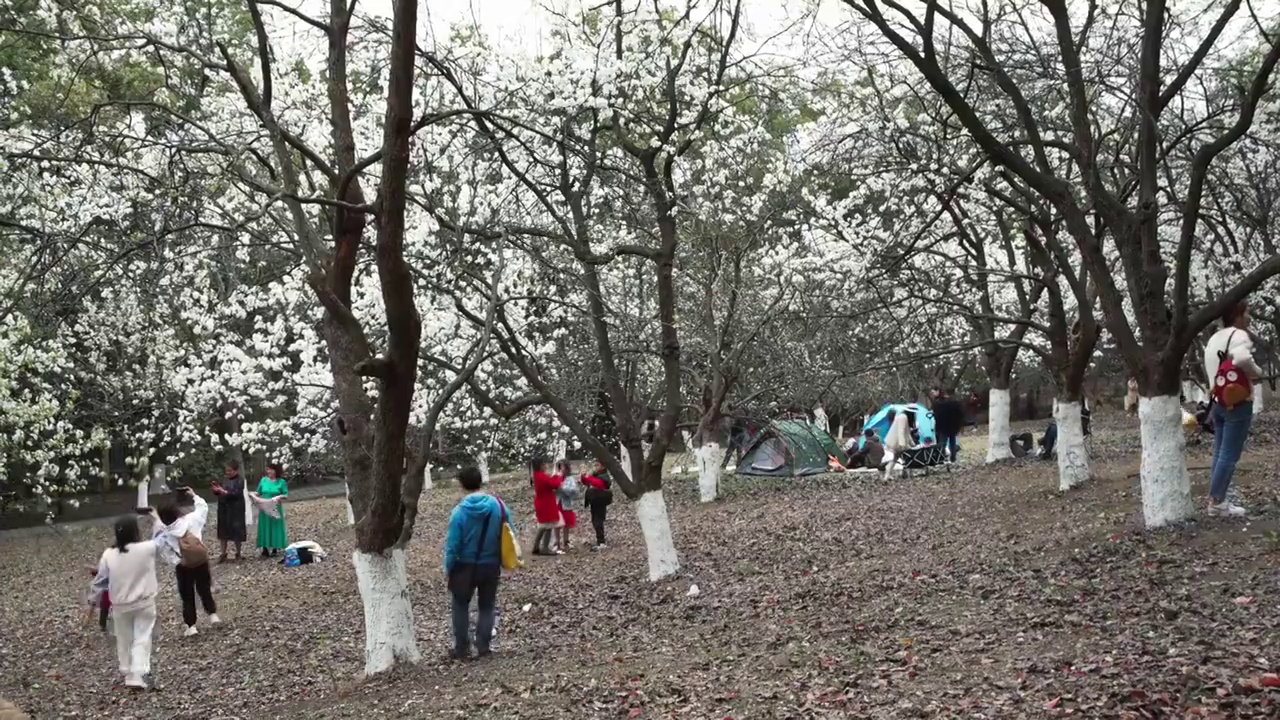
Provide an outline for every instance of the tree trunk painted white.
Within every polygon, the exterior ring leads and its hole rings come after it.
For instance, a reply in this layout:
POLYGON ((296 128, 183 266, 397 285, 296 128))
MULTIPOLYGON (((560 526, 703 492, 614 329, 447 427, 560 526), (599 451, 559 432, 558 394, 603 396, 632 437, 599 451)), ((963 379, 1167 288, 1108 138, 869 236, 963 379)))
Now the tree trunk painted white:
POLYGON ((1010 411, 1011 403, 1009 390, 992 388, 989 392, 989 415, 988 419, 989 439, 989 444, 986 462, 992 463, 1012 458, 1009 442, 1011 433, 1010 420, 1010 411))
POLYGON ((679 562, 672 535, 670 521, 664 496, 661 490, 654 490, 644 493, 635 504, 636 512, 646 545, 648 558, 650 581, 656 581, 675 574, 679 571, 679 562))
POLYGON ((1252 390, 1253 413, 1255 416, 1263 412, 1264 408, 1264 389, 1262 383, 1258 382, 1253 385, 1252 390))
POLYGON ((818 406, 813 409, 814 419, 814 424, 825 432, 830 432, 830 428, 828 418, 824 408, 818 406))
POLYGON ((350 526, 355 524, 354 510, 350 500, 350 489, 349 484, 344 484, 346 496, 346 511, 348 523, 350 526))
POLYGON ((423 491, 433 489, 433 483, 431 469, 432 471, 432 466, 429 462, 424 469, 424 474, 423 491))
POLYGON ((718 496, 718 489, 721 472, 725 457, 725 449, 716 442, 708 442, 694 449, 694 455, 697 467, 699 488, 701 501, 705 503, 714 501, 718 496))
POLYGON ((683 429, 680 431, 684 444, 685 451, 690 451, 694 450, 693 439, 692 433, 689 430, 683 429))
POLYGON ((634 480, 629 450, 624 446, 619 446, 619 459, 620 463, 623 468, 628 480, 634 480))
MULTIPOLYGON (((245 528, 251 527, 255 524, 257 517, 253 503, 249 496, 250 491, 248 482, 242 482, 242 493, 245 518, 245 528)), ((349 504, 348 507, 350 513, 349 504)))
POLYGON ((490 471, 487 451, 482 451, 477 454, 477 466, 480 472, 482 480, 482 483, 487 484, 490 482, 490 471))
POLYGON ((420 658, 416 643, 416 633, 408 587, 405 551, 400 547, 384 553, 368 553, 356 551, 352 555, 364 611, 366 639, 366 675, 372 675, 390 670, 399 662, 416 663, 420 658))
POLYGON ((1061 491, 1066 491, 1084 484, 1089 480, 1090 475, 1088 450, 1085 443, 1082 424, 1082 404, 1078 402, 1055 402, 1054 416, 1057 427, 1057 438, 1055 449, 1057 456, 1061 491))
POLYGON ((1207 402, 1208 398, 1204 389, 1200 384, 1193 381, 1184 381, 1182 384, 1182 393, 1186 402, 1190 403, 1207 402))
POLYGON ((1194 514, 1190 483, 1184 452, 1185 444, 1182 426, 1182 408, 1177 396, 1161 396, 1153 398, 1141 397, 1138 405, 1141 436, 1141 485, 1144 520, 1147 528, 1155 528, 1188 519, 1194 514))
POLYGON ((150 507, 149 492, 150 483, 148 480, 144 480, 138 483, 135 507, 150 507))

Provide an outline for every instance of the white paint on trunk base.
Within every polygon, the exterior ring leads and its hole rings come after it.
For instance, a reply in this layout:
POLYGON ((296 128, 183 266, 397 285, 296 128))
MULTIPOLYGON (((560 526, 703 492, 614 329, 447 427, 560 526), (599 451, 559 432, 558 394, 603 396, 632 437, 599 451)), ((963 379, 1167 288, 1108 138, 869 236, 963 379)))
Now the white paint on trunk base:
POLYGON ((1010 421, 1010 391, 1006 389, 1000 389, 992 388, 989 392, 989 415, 988 419, 989 439, 989 444, 986 462, 991 463, 1009 459, 1013 456, 1009 444, 1011 432, 1010 421))
POLYGON ((1057 438, 1055 449, 1057 456, 1061 491, 1066 491, 1084 484, 1090 479, 1089 458, 1082 426, 1082 403, 1078 402, 1055 402, 1054 417, 1057 427, 1057 438))
POLYGON ((148 480, 142 480, 137 487, 137 493, 135 507, 150 507, 149 492, 149 488, 150 484, 148 480))
POLYGON ((423 490, 429 490, 433 488, 433 482, 431 470, 432 470, 432 466, 429 462, 425 467, 424 474, 423 490))
POLYGON ((725 449, 715 442, 707 442, 695 449, 694 454, 697 467, 700 496, 702 502, 713 502, 718 496, 718 485, 725 457, 725 449))
POLYGON ((353 525, 355 524, 355 520, 353 507, 350 501, 350 488, 349 484, 344 484, 346 495, 346 509, 348 524, 353 525))
POLYGON ((1253 384, 1252 391, 1253 413, 1255 416, 1263 412, 1264 406, 1264 391, 1261 382, 1253 384))
POLYGON ((481 475, 482 483, 487 484, 490 482, 490 472, 487 452, 481 452, 477 454, 477 466, 481 475))
POLYGON ((352 555, 364 611, 366 639, 366 675, 372 675, 389 670, 399 662, 416 663, 419 659, 412 609, 408 588, 405 551, 400 547, 384 553, 367 553, 356 551, 352 555))
POLYGON ((1145 527, 1155 528, 1188 519, 1194 514, 1189 476, 1185 459, 1185 443, 1182 428, 1182 409, 1177 396, 1141 397, 1138 406, 1141 436, 1141 487, 1145 527))
POLYGON ((652 490, 643 494, 635 503, 636 513, 646 545, 649 565, 650 581, 656 581, 675 574, 679 571, 679 562, 671 531, 671 526, 664 496, 661 490, 652 490))
MULTIPOLYGON (((245 517, 245 527, 248 528, 252 526, 256 523, 257 515, 253 504, 249 496, 250 492, 248 482, 242 482, 242 494, 245 517)), ((348 510, 350 513, 350 508, 348 503, 348 510)))
POLYGON ((1188 380, 1183 382, 1181 390, 1185 401, 1189 403, 1208 402, 1208 397, 1203 387, 1199 383, 1188 380))
POLYGON ((629 450, 624 446, 619 446, 619 460, 628 480, 634 480, 629 450))
POLYGON ((680 430, 685 450, 692 450, 694 449, 692 433, 688 430, 684 430, 680 430))
POLYGON ((829 433, 830 429, 828 417, 823 407, 819 405, 813 409, 814 419, 814 424, 825 432, 829 433))

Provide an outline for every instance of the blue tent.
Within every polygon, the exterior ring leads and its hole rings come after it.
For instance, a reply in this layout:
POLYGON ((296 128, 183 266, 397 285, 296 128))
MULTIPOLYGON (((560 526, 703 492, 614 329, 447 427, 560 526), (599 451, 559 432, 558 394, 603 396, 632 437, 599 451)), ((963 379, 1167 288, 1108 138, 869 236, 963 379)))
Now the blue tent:
MULTIPOLYGON (((863 433, 867 429, 873 429, 883 442, 891 425, 888 415, 891 410, 901 413, 906 412, 914 415, 914 426, 919 432, 921 444, 927 439, 936 441, 935 423, 933 413, 928 407, 915 403, 902 404, 890 403, 885 405, 867 421, 863 428, 863 433)), ((865 436, 860 433, 859 448, 861 448, 865 440, 865 436)))

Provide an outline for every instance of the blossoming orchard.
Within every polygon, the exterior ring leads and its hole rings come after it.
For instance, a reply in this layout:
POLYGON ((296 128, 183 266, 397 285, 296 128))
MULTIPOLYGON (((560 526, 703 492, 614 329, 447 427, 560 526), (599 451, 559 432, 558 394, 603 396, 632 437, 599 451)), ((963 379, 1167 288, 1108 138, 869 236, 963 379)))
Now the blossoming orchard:
MULTIPOLYGON (((1142 650, 1120 647, 1100 586, 1147 587, 1117 564, 1199 567, 1234 527, 1259 589, 1212 590, 1244 615, 1210 634, 1225 643, 1197 693, 1176 688, 1162 711, 1266 717, 1280 710, 1275 658, 1247 661, 1233 637, 1280 642, 1275 599, 1280 500, 1267 404, 1279 365, 1280 11, 1264 3, 1028 2, 641 0, 237 0, 169 4, 143 0, 2 0, 0 10, 0 511, 3 604, 16 607, 22 545, 54 533, 70 577, 115 541, 63 540, 69 522, 106 530, 120 512, 201 493, 242 467, 248 497, 272 462, 289 478, 288 537, 329 549, 319 567, 217 565, 211 574, 227 631, 259 635, 251 599, 280 593, 346 640, 292 638, 324 654, 313 674, 389 676, 401 699, 433 717, 481 702, 502 717, 548 716, 547 679, 529 667, 555 656, 600 689, 591 717, 1010 716, 1150 712, 1170 677, 1117 668, 1134 694, 1118 701, 1093 676, 1060 680, 1037 644, 1076 643, 1076 668, 1129 656, 1191 658, 1165 631, 1222 611, 1188 606, 1210 581, 1188 569, 1160 599, 1142 650), (503 524, 522 548, 524 565, 501 573, 493 665, 468 679, 438 662, 458 621, 454 555, 483 568, 487 533, 503 524), (981 615, 1015 633, 943 650, 949 620, 923 621, 936 593, 976 594, 959 616, 1059 602, 1052 631, 1089 638, 1054 641, 1025 616, 981 615), (461 531, 458 481, 476 467, 503 521, 461 531), (948 683, 988 667, 1051 666, 1034 689, 948 683), (558 486, 559 522, 535 514, 543 473, 558 486), (786 667, 750 669, 733 660, 782 654, 786 667), (543 526, 557 535, 551 556, 530 557, 543 526), (582 645, 548 643, 549 636, 581 624, 582 645), (1250 401, 1223 403, 1225 383, 1242 382, 1250 401), (606 517, 594 477, 615 497, 606 517), (1053 594, 1079 581, 1076 601, 1053 594)), ((381 714, 367 686, 306 706, 298 689, 228 701, 184 668, 169 570, 161 563, 153 670, 174 692, 125 701, 177 718, 188 694, 204 716, 381 714)), ((94 689, 116 666, 84 666, 72 681, 37 663, 40 683, 66 683, 58 712, 119 714, 94 689)), ((35 717, 52 710, 0 650, 0 698, 35 717)), ((210 495, 206 545, 226 557, 225 502, 210 495)), ((237 687, 267 687, 267 671, 249 670, 237 687)), ((214 657, 223 630, 199 638, 214 657)), ((42 607, 75 605, 77 589, 42 607)), ((252 544, 256 494, 245 512, 252 544)))

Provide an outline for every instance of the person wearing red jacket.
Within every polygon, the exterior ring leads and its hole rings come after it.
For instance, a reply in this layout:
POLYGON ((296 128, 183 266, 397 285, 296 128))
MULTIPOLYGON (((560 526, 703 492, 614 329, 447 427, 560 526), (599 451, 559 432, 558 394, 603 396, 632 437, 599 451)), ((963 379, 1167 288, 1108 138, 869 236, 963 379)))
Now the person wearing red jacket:
POLYGON ((606 548, 604 528, 608 506, 612 501, 611 482, 607 471, 601 462, 596 461, 592 473, 581 476, 581 482, 587 489, 585 493, 585 503, 591 514, 591 520, 596 536, 596 543, 591 549, 595 552, 606 548))
POLYGON ((550 475, 546 472, 547 460, 539 456, 530 462, 531 480, 534 492, 534 509, 538 529, 534 542, 533 555, 555 555, 564 554, 560 549, 551 550, 550 543, 556 529, 562 526, 563 522, 560 511, 557 493, 563 479, 561 475, 550 475))

